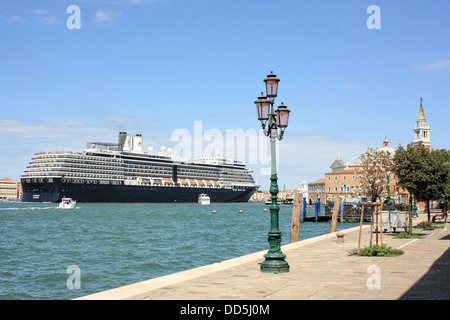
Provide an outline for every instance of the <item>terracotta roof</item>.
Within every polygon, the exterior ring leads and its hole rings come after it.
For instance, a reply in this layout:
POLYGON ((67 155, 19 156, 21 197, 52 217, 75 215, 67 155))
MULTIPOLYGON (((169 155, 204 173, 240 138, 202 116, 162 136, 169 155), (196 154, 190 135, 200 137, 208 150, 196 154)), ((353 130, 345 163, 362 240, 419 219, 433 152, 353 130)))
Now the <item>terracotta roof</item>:
POLYGON ((348 169, 340 170, 332 172, 326 173, 325 175, 335 174, 348 173, 358 173, 362 171, 362 169, 360 168, 356 168, 352 169, 348 169))
POLYGON ((315 184, 325 183, 325 179, 322 179, 318 180, 314 182, 309 183, 308 185, 315 184))

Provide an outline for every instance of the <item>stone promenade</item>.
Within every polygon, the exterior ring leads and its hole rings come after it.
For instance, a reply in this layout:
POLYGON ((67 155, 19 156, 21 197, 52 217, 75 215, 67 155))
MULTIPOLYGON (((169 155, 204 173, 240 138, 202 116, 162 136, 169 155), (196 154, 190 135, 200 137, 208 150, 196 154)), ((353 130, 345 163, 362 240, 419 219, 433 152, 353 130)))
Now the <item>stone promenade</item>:
MULTIPOLYGON (((359 227, 345 230, 344 243, 338 243, 335 233, 325 235, 285 245, 281 248, 290 266, 290 272, 282 274, 268 274, 259 272, 265 251, 178 273, 79 298, 79 299, 177 300, 297 300, 304 299, 327 300, 347 300, 372 299, 376 300, 417 299, 450 299, 450 224, 446 223, 443 228, 430 231, 416 229, 415 232, 421 235, 421 239, 394 239, 395 233, 383 233, 383 242, 389 246, 403 250, 404 254, 397 257, 363 257, 351 255, 358 245, 359 227)), ((369 245, 369 226, 363 226, 361 241, 361 248, 369 245)), ((422 215, 414 220, 414 224, 424 219, 422 215)), ((372 239, 375 243, 375 233, 372 239)))

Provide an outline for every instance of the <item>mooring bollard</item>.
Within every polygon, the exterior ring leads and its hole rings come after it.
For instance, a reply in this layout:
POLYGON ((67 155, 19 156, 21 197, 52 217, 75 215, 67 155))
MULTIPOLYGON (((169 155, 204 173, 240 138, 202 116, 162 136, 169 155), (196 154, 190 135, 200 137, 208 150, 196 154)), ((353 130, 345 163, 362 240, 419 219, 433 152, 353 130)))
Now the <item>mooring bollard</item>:
POLYGON ((344 243, 344 234, 343 232, 339 232, 335 235, 337 236, 337 242, 335 243, 344 243))

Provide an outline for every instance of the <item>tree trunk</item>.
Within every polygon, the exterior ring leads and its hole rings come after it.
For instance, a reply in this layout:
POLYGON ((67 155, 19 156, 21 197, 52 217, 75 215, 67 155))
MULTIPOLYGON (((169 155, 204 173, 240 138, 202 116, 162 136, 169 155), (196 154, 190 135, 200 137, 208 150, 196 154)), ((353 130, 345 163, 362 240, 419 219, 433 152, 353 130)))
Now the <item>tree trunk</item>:
POLYGON ((430 204, 430 201, 428 200, 426 200, 426 204, 427 212, 428 222, 432 221, 431 220, 430 204))
POLYGON ((409 202, 408 217, 408 230, 409 228, 408 232, 411 233, 412 233, 413 229, 412 228, 412 194, 409 198, 409 202))

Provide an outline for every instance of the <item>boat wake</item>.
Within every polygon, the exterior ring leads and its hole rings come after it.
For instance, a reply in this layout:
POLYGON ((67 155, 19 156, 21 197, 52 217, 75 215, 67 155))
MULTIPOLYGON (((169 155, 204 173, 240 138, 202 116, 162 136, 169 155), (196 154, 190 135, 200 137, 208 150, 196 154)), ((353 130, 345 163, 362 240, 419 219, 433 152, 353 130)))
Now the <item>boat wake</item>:
MULTIPOLYGON (((67 208, 51 207, 29 207, 25 208, 0 208, 0 211, 9 211, 26 210, 43 210, 60 209, 65 209, 67 208)), ((76 208, 71 208, 74 209, 78 209, 81 207, 74 207, 76 208)))

